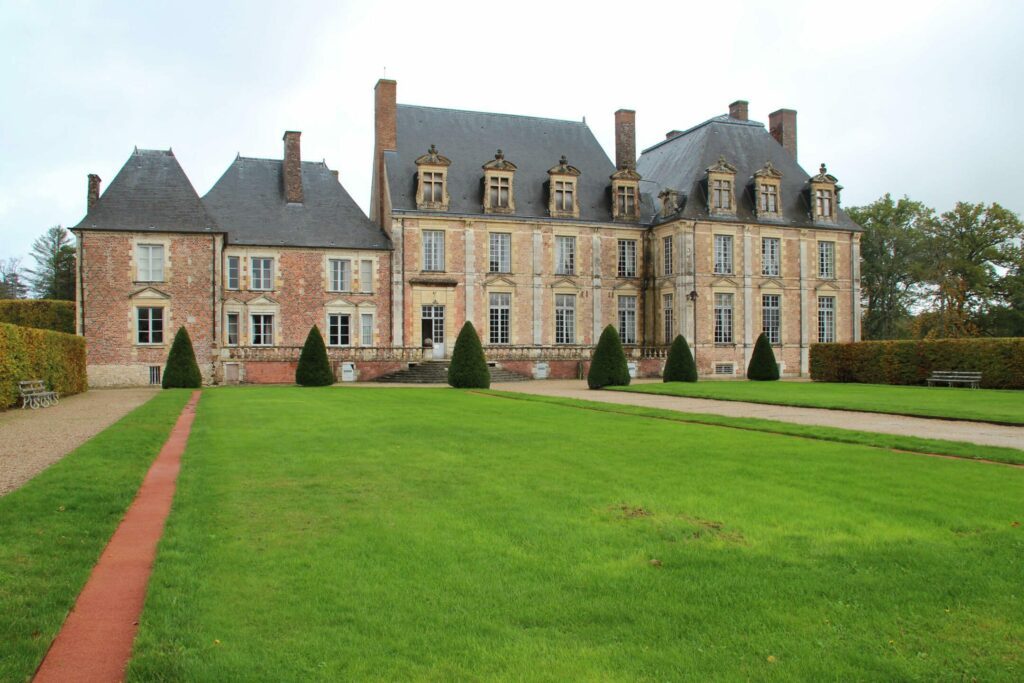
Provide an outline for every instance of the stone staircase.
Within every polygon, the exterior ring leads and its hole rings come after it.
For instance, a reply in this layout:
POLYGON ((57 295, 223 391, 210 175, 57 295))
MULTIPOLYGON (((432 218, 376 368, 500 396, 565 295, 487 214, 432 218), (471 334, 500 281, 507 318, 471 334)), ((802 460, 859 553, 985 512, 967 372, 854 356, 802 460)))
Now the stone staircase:
MULTIPOLYGON (((372 381, 382 383, 443 384, 447 384, 447 373, 449 361, 427 361, 410 365, 409 368, 384 375, 372 381)), ((489 364, 491 383, 517 381, 525 381, 532 378, 489 364)))

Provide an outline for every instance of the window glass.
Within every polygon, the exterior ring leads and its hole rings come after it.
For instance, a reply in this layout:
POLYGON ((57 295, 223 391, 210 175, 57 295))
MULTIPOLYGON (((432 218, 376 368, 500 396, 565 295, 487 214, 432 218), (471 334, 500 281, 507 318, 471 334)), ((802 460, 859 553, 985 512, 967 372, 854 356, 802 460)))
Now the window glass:
POLYGON ((159 307, 139 307, 137 310, 137 344, 163 344, 163 308, 159 307))
POLYGON ((251 289, 256 290, 271 290, 273 278, 273 259, 264 257, 253 257, 251 260, 252 265, 251 280, 251 289))
POLYGON ((225 335, 227 344, 233 346, 239 343, 239 313, 228 313, 226 316, 225 335))
POLYGON ((489 298, 489 344, 510 344, 510 313, 511 293, 490 293, 489 298))
POLYGON ((274 316, 271 314, 253 314, 251 317, 251 324, 252 336, 251 343, 255 346, 269 346, 273 345, 273 320, 274 316))
POLYGON ((572 236, 556 236, 556 261, 555 274, 571 275, 575 273, 575 253, 576 239, 572 236))
POLYGON ((663 275, 669 275, 673 274, 673 239, 670 235, 663 238, 663 275))
POLYGON ((507 273, 511 272, 511 234, 507 233, 490 233, 489 266, 490 272, 494 272, 507 273))
POLYGON ((717 344, 729 344, 733 343, 733 295, 730 293, 716 293, 714 301, 715 302, 714 315, 714 342, 717 344))
POLYGON ((374 345, 373 336, 373 314, 363 313, 361 316, 361 345, 365 347, 370 347, 374 345))
POLYGON ((329 278, 330 284, 330 291, 341 292, 346 292, 351 290, 351 264, 350 260, 344 259, 329 259, 330 274, 329 278))
POLYGON ((637 298, 634 296, 618 296, 618 303, 619 333, 622 344, 636 344, 636 304, 637 298))
POLYGON ((818 297, 818 341, 822 343, 831 343, 835 341, 835 297, 818 297))
POLYGON ((364 293, 373 293, 373 261, 368 259, 360 260, 360 290, 364 293))
POLYGON ((439 272, 444 270, 444 231, 425 230, 423 233, 423 271, 435 271, 439 272))
POLYGON ((328 344, 331 346, 349 346, 351 342, 350 335, 350 314, 341 314, 333 313, 328 315, 328 344))
POLYGON ((663 332, 664 336, 663 339, 666 344, 671 343, 674 338, 674 298, 672 293, 663 294, 663 321, 664 325, 663 332))
POLYGON ((835 260, 835 242, 819 242, 819 277, 825 279, 835 278, 834 264, 835 260))
POLYGON ((733 239, 731 235, 714 235, 714 274, 731 274, 733 271, 733 239))
POLYGON ((768 341, 773 345, 777 345, 781 343, 781 318, 780 295, 762 295, 762 331, 765 335, 768 341))
POLYGON ((148 245, 142 244, 137 246, 137 275, 139 281, 159 282, 164 280, 164 249, 163 245, 148 245))
POLYGON ((227 288, 230 290, 238 290, 240 286, 240 257, 236 256, 227 256, 227 288))
POLYGON ((618 266, 618 273, 619 277, 636 277, 637 271, 637 244, 636 240, 618 240, 618 253, 619 257, 618 266))
POLYGON ((556 344, 575 344, 575 309, 576 295, 558 294, 555 297, 555 340, 556 344))
POLYGON ((762 238, 762 275, 771 277, 780 276, 780 260, 781 240, 778 238, 767 238, 762 238))

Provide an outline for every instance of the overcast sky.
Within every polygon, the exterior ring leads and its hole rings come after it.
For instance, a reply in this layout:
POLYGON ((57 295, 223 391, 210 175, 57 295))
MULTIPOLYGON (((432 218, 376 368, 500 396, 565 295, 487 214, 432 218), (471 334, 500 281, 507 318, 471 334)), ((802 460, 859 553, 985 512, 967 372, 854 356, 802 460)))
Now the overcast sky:
POLYGON ((53 2, 0 0, 0 257, 27 256, 32 240, 52 224, 74 225, 84 216, 87 173, 98 172, 107 186, 134 148, 172 148, 201 196, 222 174, 236 154, 281 158, 283 130, 302 130, 303 157, 327 161, 363 208, 368 210, 373 132, 373 85, 383 74, 398 81, 398 102, 579 120, 584 117, 612 158, 614 110, 635 108, 639 149, 659 141, 669 129, 684 129, 725 111, 732 100, 749 99, 751 120, 766 121, 769 112, 784 107, 798 110, 799 160, 811 172, 823 161, 844 187, 843 205, 867 204, 886 192, 910 196, 945 211, 957 200, 996 202, 1024 214, 1024 140, 1018 116, 1024 109, 1024 2, 765 2, 628 2, 605 6, 596 2, 324 2, 53 2))

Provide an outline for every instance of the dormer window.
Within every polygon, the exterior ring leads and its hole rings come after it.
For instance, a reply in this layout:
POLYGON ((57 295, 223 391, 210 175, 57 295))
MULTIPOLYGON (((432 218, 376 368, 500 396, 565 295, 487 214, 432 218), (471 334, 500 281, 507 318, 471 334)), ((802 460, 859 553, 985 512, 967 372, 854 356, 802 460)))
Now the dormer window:
POLYGON ((614 220, 627 221, 639 221, 639 182, 641 178, 630 162, 623 167, 611 175, 613 201, 612 212, 614 220))
POLYGON ((552 217, 573 218, 579 218, 579 204, 577 192, 577 181, 581 173, 578 168, 572 166, 567 162, 567 158, 563 155, 560 159, 559 164, 551 168, 548 172, 550 179, 549 202, 549 213, 552 217))
POLYGON ((724 157, 720 157, 717 163, 707 169, 709 212, 713 215, 735 215, 735 178, 736 168, 727 162, 724 157))
POLYGON ((506 160, 503 151, 499 149, 492 160, 483 165, 484 175, 484 190, 483 207, 485 213, 511 214, 515 211, 514 194, 514 174, 516 170, 516 165, 506 160))
POLYGON ((417 208, 447 211, 449 201, 449 194, 446 187, 447 171, 451 163, 450 159, 439 154, 435 145, 431 145, 427 153, 415 160, 418 170, 417 208))
POLYGON ((781 218, 781 184, 782 174, 769 161, 754 174, 756 203, 758 216, 764 218, 781 218))
POLYGON ((812 216, 815 222, 834 222, 837 216, 839 191, 843 188, 837 184, 837 179, 828 173, 825 164, 821 164, 819 174, 809 179, 812 216))
POLYGON ((675 213, 679 210, 679 195, 678 191, 670 189, 665 189, 660 192, 658 196, 662 204, 662 209, 661 213, 663 217, 667 217, 675 213))

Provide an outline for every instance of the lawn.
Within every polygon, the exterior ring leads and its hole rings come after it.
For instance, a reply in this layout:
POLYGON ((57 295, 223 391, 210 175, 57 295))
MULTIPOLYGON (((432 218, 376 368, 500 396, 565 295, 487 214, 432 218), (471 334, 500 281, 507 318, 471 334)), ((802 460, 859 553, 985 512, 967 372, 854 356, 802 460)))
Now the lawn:
POLYGON ((163 391, 17 490, 0 498, 0 681, 28 680, 38 666, 100 555, 132 500, 145 474, 164 442, 191 392, 187 390, 163 391))
POLYGON ((1024 665, 1024 469, 900 453, 876 448, 679 422, 449 390, 273 388, 208 389, 200 402, 173 509, 155 566, 128 679, 132 680, 540 679, 1021 680, 1024 665))
POLYGON ((638 384, 615 390, 758 403, 850 410, 1014 424, 1024 424, 1024 391, 1004 390, 812 382, 701 381, 694 383, 675 382, 638 384))

